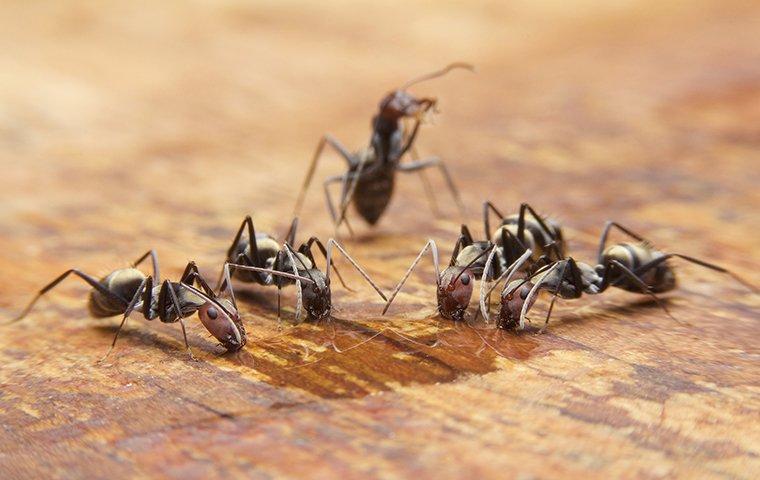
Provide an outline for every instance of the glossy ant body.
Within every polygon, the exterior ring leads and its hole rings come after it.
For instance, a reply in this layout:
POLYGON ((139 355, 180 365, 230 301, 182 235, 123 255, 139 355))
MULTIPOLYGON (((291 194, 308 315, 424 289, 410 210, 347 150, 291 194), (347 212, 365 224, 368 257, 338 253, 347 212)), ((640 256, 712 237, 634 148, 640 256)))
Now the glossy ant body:
MULTIPOLYGON (((316 149, 297 200, 294 215, 298 217, 307 190, 312 180, 317 165, 325 146, 329 145, 345 159, 349 170, 345 173, 327 178, 323 184, 327 205, 336 230, 343 223, 348 206, 353 202, 357 211, 368 224, 375 225, 388 206, 394 189, 396 172, 423 172, 426 168, 437 167, 443 176, 452 195, 462 212, 464 206, 445 165, 438 157, 432 157, 401 164, 402 158, 413 146, 424 115, 436 106, 437 100, 433 98, 417 98, 406 91, 411 85, 441 76, 456 68, 472 69, 471 64, 453 63, 443 69, 412 80, 386 95, 379 104, 379 110, 372 120, 372 132, 368 148, 352 153, 330 134, 323 135, 316 149), (330 194, 330 185, 341 183, 341 197, 338 211, 330 194), (414 117, 414 124, 410 133, 406 134, 402 120, 414 117)), ((428 194, 432 194, 430 186, 425 183, 428 194)))
MULTIPOLYGON (((336 247, 373 288, 384 301, 386 295, 381 291, 357 262, 333 239, 328 240, 326 248, 317 237, 312 237, 295 251, 293 247, 299 219, 294 219, 284 241, 281 246, 271 235, 256 232, 251 217, 246 215, 227 253, 227 263, 249 266, 281 272, 293 272, 291 276, 275 277, 269 274, 241 269, 234 265, 230 267, 231 277, 240 281, 265 285, 276 285, 278 289, 278 319, 280 315, 280 295, 282 286, 295 283, 297 288, 296 320, 300 321, 302 304, 310 320, 319 320, 329 317, 331 310, 330 268, 334 266, 332 259, 332 248, 336 247), (318 270, 312 250, 315 244, 326 260, 325 272, 318 270), (293 279, 293 275, 307 278, 311 281, 304 287, 299 279, 293 279), (247 239, 242 235, 247 230, 247 239)), ((344 288, 349 290, 337 270, 334 270, 344 288)), ((220 279, 219 288, 224 285, 220 279)))
MULTIPOLYGON (((222 298, 210 288, 199 272, 194 262, 188 263, 178 283, 160 279, 157 254, 152 250, 143 255, 129 267, 115 270, 101 279, 97 279, 77 269, 69 269, 40 290, 23 311, 9 323, 21 320, 29 313, 39 298, 55 287, 71 274, 76 275, 92 287, 88 302, 88 309, 92 317, 103 318, 124 314, 111 346, 103 359, 110 354, 129 315, 136 310, 142 313, 146 320, 160 319, 163 323, 180 323, 186 347, 192 358, 183 319, 197 312, 201 322, 227 351, 239 351, 246 344, 246 332, 240 319, 232 290, 229 290, 230 299, 222 298), (135 267, 150 256, 154 274, 146 275, 135 267)), ((242 269, 287 277, 309 282, 311 280, 290 274, 246 266, 234 266, 242 269)), ((222 270, 228 278, 228 265, 222 270)))
MULTIPOLYGON (((650 296, 669 314, 668 310, 660 301, 656 294, 673 290, 676 286, 675 270, 667 261, 673 258, 679 258, 712 270, 728 274, 754 292, 758 289, 724 268, 689 256, 673 253, 665 253, 658 250, 642 237, 617 223, 608 221, 601 236, 596 265, 592 266, 569 257, 542 266, 525 279, 511 280, 517 269, 506 273, 505 285, 501 295, 501 304, 497 324, 500 328, 523 330, 527 313, 533 305, 540 290, 549 291, 553 296, 542 331, 548 324, 556 297, 568 299, 580 298, 584 294, 600 294, 611 286, 635 293, 642 293, 650 296), (637 242, 621 242, 607 247, 606 243, 610 231, 614 226, 637 242)), ((481 294, 481 312, 488 321, 488 313, 483 294, 481 294)))

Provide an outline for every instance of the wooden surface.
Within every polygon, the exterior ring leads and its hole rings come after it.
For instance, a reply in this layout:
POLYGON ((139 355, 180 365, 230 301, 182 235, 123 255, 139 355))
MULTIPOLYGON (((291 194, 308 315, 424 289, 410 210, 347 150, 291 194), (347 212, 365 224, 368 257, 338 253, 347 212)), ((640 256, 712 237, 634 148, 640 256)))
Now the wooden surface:
MULTIPOLYGON (((446 159, 470 208, 468 222, 479 232, 479 203, 489 197, 507 211, 527 200, 566 224, 572 253, 590 260, 603 221, 614 218, 650 237, 658 246, 725 264, 757 284, 760 120, 760 9, 748 2, 564 2, 369 4, 293 2, 9 2, 0 11, 0 315, 10 317, 45 283, 72 265, 97 275, 123 266, 151 247, 158 250, 165 275, 177 276, 190 258, 213 276, 242 217, 251 212, 259 229, 284 233, 304 168, 321 133, 331 132, 352 148, 366 143, 370 118, 382 94, 410 77, 459 59, 475 63, 478 74, 456 73, 414 90, 439 97, 441 114, 420 133, 419 150, 446 159)), ((41 303, 28 319, 0 331, 0 478, 246 477, 261 478, 758 478, 760 474, 760 392, 758 298, 718 275, 679 264, 680 288, 667 297, 671 309, 684 325, 672 321, 650 303, 623 291, 559 305, 548 333, 513 335, 458 326, 433 318, 434 291, 429 267, 414 276, 386 319, 378 316, 382 306, 353 274, 354 294, 334 287, 335 320, 321 325, 276 326, 274 290, 240 287, 249 344, 239 355, 222 355, 196 320, 190 320, 190 342, 199 362, 190 361, 183 350, 179 326, 133 319, 106 365, 98 365, 119 321, 88 318, 85 286, 72 279, 41 303)), ((448 257, 460 222, 444 192, 439 197, 444 217, 431 216, 417 177, 400 177, 397 197, 375 231, 363 227, 348 247, 385 289, 391 289, 428 236, 437 239, 448 257)), ((331 234, 320 188, 311 190, 300 237, 331 234)), ((341 171, 341 161, 331 155, 318 172, 319 179, 341 171)), ((287 320, 292 318, 293 295, 287 294, 287 320)))

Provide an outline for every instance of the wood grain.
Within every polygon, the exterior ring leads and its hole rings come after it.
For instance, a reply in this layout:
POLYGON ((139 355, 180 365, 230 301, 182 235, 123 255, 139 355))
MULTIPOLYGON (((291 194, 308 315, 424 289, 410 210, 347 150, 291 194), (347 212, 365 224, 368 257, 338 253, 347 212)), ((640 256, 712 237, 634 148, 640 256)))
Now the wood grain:
MULTIPOLYGON (((318 3, 299 2, 7 2, 0 15, 0 315, 8 319, 45 283, 72 265, 98 276, 126 264, 151 247, 158 250, 165 275, 177 276, 190 258, 213 276, 243 215, 253 214, 258 229, 284 233, 303 170, 321 134, 329 132, 354 149, 366 143, 371 116, 382 94, 410 77, 459 59, 477 64, 477 74, 458 72, 414 90, 440 99, 440 115, 420 133, 420 151, 446 159, 470 209, 467 221, 479 231, 479 203, 489 197, 506 211, 527 200, 564 223, 575 257, 590 259, 603 221, 613 218, 643 233, 662 248, 716 261, 758 284, 760 101, 760 9, 747 2, 481 2, 318 3)), ((222 478, 757 478, 760 474, 760 394, 758 297, 714 273, 679 264, 680 288, 667 297, 678 324, 649 302, 624 291, 560 305, 546 335, 478 331, 434 318, 433 274, 428 267, 415 274, 386 319, 379 303, 356 275, 349 275, 355 294, 334 288, 335 320, 319 325, 291 325, 293 296, 288 293, 285 324, 277 326, 275 292, 258 287, 239 288, 250 343, 239 355, 222 355, 197 321, 191 321, 190 340, 198 362, 187 359, 178 326, 132 319, 108 362, 98 366, 119 321, 88 318, 85 286, 71 280, 53 293, 23 322, 2 328, 0 344, 0 478, 222 478)), ((374 231, 363 227, 347 247, 385 289, 391 289, 427 238, 437 239, 447 257, 461 223, 440 179, 434 179, 444 217, 430 215, 418 178, 404 175, 388 212, 374 231)), ((318 186, 309 194, 300 236, 332 234, 318 186)), ((333 155, 317 170, 319 179, 341 171, 341 161, 333 155)))

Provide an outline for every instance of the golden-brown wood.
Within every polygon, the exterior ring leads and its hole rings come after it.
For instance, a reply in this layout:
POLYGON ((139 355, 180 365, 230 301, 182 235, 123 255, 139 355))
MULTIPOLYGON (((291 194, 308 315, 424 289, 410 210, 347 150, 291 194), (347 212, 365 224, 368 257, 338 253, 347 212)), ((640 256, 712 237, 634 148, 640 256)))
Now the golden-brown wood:
MULTIPOLYGON (((470 208, 468 222, 480 232, 479 203, 488 197, 507 210, 526 200, 567 224, 571 250, 577 258, 591 259, 602 222, 613 217, 650 238, 660 247, 716 261, 758 283, 758 148, 760 144, 760 9, 747 2, 542 2, 345 4, 341 2, 65 2, 7 2, 0 14, 0 285, 0 315, 9 319, 41 285, 72 265, 97 275, 121 267, 151 247, 158 250, 165 276, 177 276, 189 258, 214 276, 242 216, 251 212, 258 228, 284 234, 303 171, 319 137, 327 130, 353 149, 366 143, 370 118, 382 94, 410 77, 459 59, 476 64, 476 76, 462 71, 414 89, 440 98, 441 114, 420 133, 419 150, 445 158, 470 208)), ((758 298, 718 275, 678 263, 681 286, 667 300, 680 325, 647 301, 622 291, 559 305, 547 334, 499 334, 433 320, 434 290, 429 266, 414 276, 386 319, 379 316, 382 306, 356 275, 349 275, 356 294, 335 287, 336 320, 322 325, 276 326, 274 290, 239 287, 250 343, 239 355, 222 355, 196 320, 190 319, 190 341, 198 362, 186 358, 179 326, 145 322, 135 314, 106 365, 95 364, 107 349, 119 319, 95 320, 86 316, 86 288, 72 279, 42 301, 25 321, 0 329, 0 478, 146 477, 191 478, 550 478, 580 476, 587 478, 757 478, 760 474, 758 298)), ((417 176, 403 176, 389 211, 374 231, 363 227, 347 247, 385 289, 391 289, 427 238, 435 238, 448 256, 460 223, 439 179, 435 179, 445 218, 431 217, 417 176)), ((300 235, 331 233, 319 186, 310 191, 300 235)), ((319 179, 341 171, 341 160, 332 155, 318 170, 319 179)), ((293 293, 286 295, 287 319, 292 318, 293 293)))

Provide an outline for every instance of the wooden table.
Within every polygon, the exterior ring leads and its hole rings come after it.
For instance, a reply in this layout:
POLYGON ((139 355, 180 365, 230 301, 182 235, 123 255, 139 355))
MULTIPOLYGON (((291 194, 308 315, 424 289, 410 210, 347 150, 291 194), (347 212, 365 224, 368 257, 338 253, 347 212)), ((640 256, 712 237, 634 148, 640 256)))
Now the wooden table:
MULTIPOLYGON (((419 150, 445 158, 469 207, 467 221, 480 233, 480 203, 487 198, 509 211, 525 200, 564 223, 574 256, 591 260, 602 223, 613 218, 644 234, 662 248, 725 264, 758 285, 760 101, 760 9, 745 2, 604 2, 426 3, 360 4, 296 2, 49 2, 8 2, 0 12, 0 286, 0 315, 10 319, 46 281, 73 265, 98 276, 125 265, 151 247, 158 250, 165 275, 176 278, 191 258, 214 277, 240 220, 250 212, 258 229, 283 234, 307 163, 320 135, 328 131, 353 148, 366 143, 370 119, 382 94, 411 77, 459 59, 475 63, 478 73, 457 72, 413 90, 440 98, 440 114, 419 134, 419 150)), ((292 325, 294 294, 287 292, 285 322, 278 330, 274 289, 238 287, 250 344, 238 355, 224 355, 195 319, 188 320, 195 363, 184 353, 179 325, 148 324, 135 314, 106 364, 95 363, 106 351, 120 319, 95 320, 87 317, 85 285, 71 279, 42 301, 26 320, 0 330, 0 478, 559 478, 758 478, 760 472, 759 298, 718 274, 679 263, 680 288, 666 298, 679 324, 641 296, 620 292, 559 304, 547 334, 479 331, 434 318, 433 273, 428 265, 415 274, 386 319, 381 303, 341 261, 356 294, 334 287, 335 320, 318 325, 292 325)), ((392 288, 428 237, 437 239, 447 260, 461 223, 440 179, 434 178, 443 217, 432 216, 417 177, 400 176, 396 198, 376 229, 359 226, 347 247, 387 291, 392 288)), ((332 233, 318 185, 309 194, 299 238, 332 233)), ((331 154, 317 172, 319 179, 341 172, 341 161, 331 154)))

